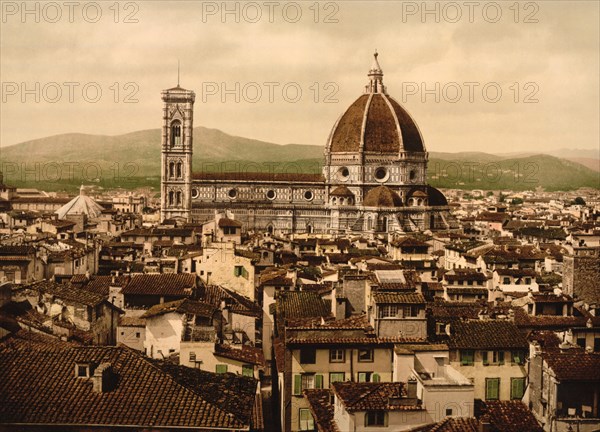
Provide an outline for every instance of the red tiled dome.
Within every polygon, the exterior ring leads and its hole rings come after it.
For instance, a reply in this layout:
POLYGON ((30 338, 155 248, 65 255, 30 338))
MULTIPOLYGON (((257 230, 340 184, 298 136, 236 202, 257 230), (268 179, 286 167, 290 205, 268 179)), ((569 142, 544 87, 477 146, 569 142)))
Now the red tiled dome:
POLYGON ((398 102, 388 95, 382 79, 383 75, 375 54, 374 64, 369 72, 370 83, 366 87, 366 93, 361 96, 348 108, 335 125, 331 133, 327 147, 331 153, 350 152, 361 152, 361 143, 364 143, 363 151, 390 154, 396 154, 402 151, 415 152, 425 152, 423 140, 416 124, 409 114, 398 102))

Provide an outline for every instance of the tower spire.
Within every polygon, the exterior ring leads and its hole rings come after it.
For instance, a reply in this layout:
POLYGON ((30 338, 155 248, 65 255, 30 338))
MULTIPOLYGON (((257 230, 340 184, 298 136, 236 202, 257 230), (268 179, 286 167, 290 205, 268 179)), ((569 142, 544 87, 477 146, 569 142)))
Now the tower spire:
POLYGON ((375 49, 372 65, 368 73, 369 81, 365 88, 365 93, 387 93, 386 88, 383 84, 383 72, 380 66, 378 60, 378 53, 375 49))

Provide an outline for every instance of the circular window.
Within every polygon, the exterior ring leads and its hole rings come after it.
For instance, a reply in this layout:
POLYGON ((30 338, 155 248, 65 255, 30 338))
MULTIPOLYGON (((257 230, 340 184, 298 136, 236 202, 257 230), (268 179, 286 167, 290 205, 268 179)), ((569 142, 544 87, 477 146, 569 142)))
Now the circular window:
POLYGON ((411 180, 415 180, 416 176, 416 172, 415 170, 411 170, 409 174, 410 181, 411 180))
POLYGON ((199 190, 195 188, 193 188, 191 192, 191 195, 193 199, 195 199, 199 197, 199 190))
POLYGON ((270 200, 271 200, 275 199, 276 195, 275 191, 273 190, 268 190, 266 193, 266 197, 270 200))
POLYGON ((387 180, 388 176, 388 172, 385 168, 381 167, 380 167, 375 170, 375 174, 374 175, 376 180, 379 181, 383 181, 387 180))
POLYGON ((313 200, 314 196, 314 193, 311 191, 305 191, 304 196, 305 200, 309 201, 313 200))
POLYGON ((237 190, 235 189, 230 189, 228 192, 228 194, 229 198, 233 199, 236 198, 237 194, 237 190))
POLYGON ((346 167, 342 167, 338 170, 337 175, 338 179, 344 181, 348 180, 350 176, 350 173, 348 168, 346 167))

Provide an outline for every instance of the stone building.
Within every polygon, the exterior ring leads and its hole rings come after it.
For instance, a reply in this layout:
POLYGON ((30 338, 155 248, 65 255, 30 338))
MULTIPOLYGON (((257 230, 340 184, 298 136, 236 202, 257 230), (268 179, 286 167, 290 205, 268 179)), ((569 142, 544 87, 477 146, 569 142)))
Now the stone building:
POLYGON ((325 146, 323 174, 256 173, 248 172, 192 173, 194 92, 178 86, 162 92, 163 108, 161 193, 161 218, 201 222, 213 219, 216 211, 232 211, 245 230, 259 229, 274 232, 403 232, 452 228, 447 200, 441 192, 426 183, 428 154, 418 126, 402 106, 388 94, 383 82, 383 75, 376 53, 368 75, 369 81, 363 94, 351 104, 334 125, 325 146))

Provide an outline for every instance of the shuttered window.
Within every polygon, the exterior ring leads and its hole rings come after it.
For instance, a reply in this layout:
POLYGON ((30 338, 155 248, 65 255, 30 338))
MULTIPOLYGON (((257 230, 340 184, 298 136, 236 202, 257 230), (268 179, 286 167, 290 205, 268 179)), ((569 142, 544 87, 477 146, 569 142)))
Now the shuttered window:
POLYGON ((498 400, 499 398, 500 379, 498 378, 486 378, 486 400, 498 400))
POLYGON ((511 399, 517 399, 519 400, 523 398, 525 386, 525 378, 511 378, 511 399))

